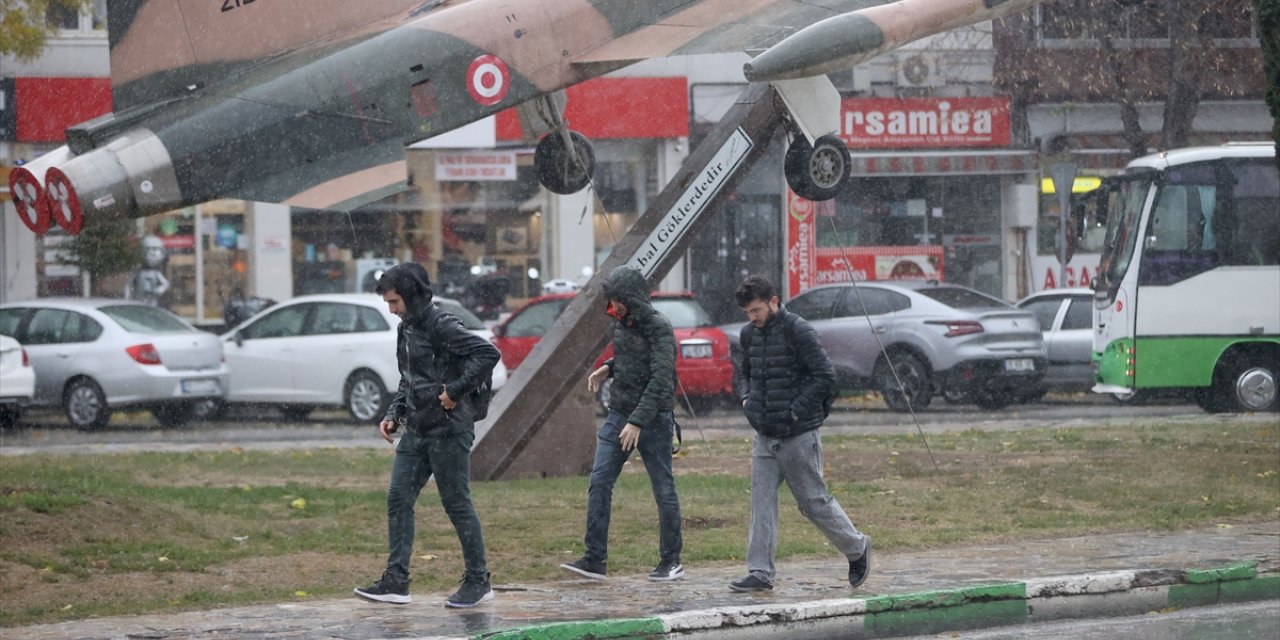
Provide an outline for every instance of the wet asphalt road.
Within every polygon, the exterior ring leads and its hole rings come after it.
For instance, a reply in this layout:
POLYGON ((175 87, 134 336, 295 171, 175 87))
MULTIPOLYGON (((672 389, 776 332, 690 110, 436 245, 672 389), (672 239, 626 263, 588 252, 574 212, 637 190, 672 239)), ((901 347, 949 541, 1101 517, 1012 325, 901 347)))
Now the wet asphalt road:
MULTIPOLYGON (((12 428, 0 430, 0 455, 21 455, 33 453, 105 453, 117 451, 158 450, 177 451, 232 447, 263 449, 388 446, 377 435, 376 426, 356 424, 342 409, 317 409, 307 421, 288 420, 272 408, 234 407, 223 420, 195 422, 178 429, 161 429, 147 411, 117 413, 106 428, 97 432, 82 432, 68 426, 62 413, 51 409, 32 410, 12 428)), ((1139 406, 1121 405, 1102 395, 1049 395, 1044 401, 984 412, 971 405, 949 405, 941 401, 914 416, 892 412, 876 399, 842 400, 831 414, 823 431, 828 434, 884 435, 916 432, 917 426, 927 434, 970 429, 993 430, 1100 426, 1158 421, 1192 422, 1244 420, 1262 422, 1278 420, 1274 415, 1208 415, 1193 404, 1165 401, 1139 406)), ((751 432, 740 412, 724 407, 696 417, 686 414, 679 417, 687 440, 746 436, 751 432)))

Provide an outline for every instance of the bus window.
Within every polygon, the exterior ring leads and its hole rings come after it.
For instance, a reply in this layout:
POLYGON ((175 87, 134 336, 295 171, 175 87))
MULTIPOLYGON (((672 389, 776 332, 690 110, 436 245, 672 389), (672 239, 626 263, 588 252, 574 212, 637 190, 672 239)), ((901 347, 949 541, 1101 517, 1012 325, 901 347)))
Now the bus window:
POLYGON ((1280 190, 1280 174, 1273 162, 1232 162, 1227 165, 1231 195, 1229 220, 1214 221, 1213 227, 1225 235, 1223 246, 1223 264, 1253 266, 1280 265, 1280 199, 1276 195, 1280 190))
POLYGON ((1165 285, 1181 281, 1217 266, 1216 236, 1213 231, 1213 220, 1217 211, 1218 175, 1213 162, 1190 165, 1170 172, 1169 179, 1159 187, 1143 247, 1144 255, 1138 283, 1148 285, 1165 285))

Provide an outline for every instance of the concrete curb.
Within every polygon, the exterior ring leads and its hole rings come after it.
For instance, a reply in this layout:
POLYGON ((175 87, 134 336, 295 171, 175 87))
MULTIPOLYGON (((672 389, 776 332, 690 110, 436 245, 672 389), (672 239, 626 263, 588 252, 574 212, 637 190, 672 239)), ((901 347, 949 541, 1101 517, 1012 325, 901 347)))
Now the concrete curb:
POLYGON ((759 604, 681 612, 644 618, 567 622, 535 625, 465 637, 477 640, 592 640, 646 638, 667 634, 684 638, 730 638, 737 640, 776 638, 785 631, 787 638, 878 638, 913 635, 1070 618, 1134 615, 1153 611, 1280 598, 1280 573, 1258 575, 1256 562, 1249 561, 1208 569, 1124 571, 1044 578, 866 598, 822 600, 803 603, 759 604))

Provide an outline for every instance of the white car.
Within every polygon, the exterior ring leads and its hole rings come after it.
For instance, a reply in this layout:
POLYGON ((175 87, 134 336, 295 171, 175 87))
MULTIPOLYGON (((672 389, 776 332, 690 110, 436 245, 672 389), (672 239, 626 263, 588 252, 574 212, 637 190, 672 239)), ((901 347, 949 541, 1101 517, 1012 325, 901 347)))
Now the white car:
MULTIPOLYGON (((396 330, 400 318, 390 313, 381 296, 370 294, 320 294, 300 296, 267 308, 221 336, 232 378, 224 402, 276 406, 287 418, 304 420, 316 406, 344 406, 355 421, 375 422, 381 419, 400 378, 396 357, 396 330)), ((451 299, 436 298, 437 303, 461 319, 466 327, 489 340, 492 335, 477 318, 451 299)), ((507 372, 500 362, 491 379, 495 390, 506 382, 507 372)))
POLYGON ((23 409, 32 402, 35 391, 35 374, 26 351, 18 341, 8 335, 0 335, 0 428, 7 428, 12 426, 20 416, 23 409))
POLYGON ((72 426, 86 431, 105 427, 113 411, 127 406, 149 409, 163 426, 179 426, 194 417, 200 401, 222 397, 229 377, 218 338, 200 330, 166 310, 125 300, 86 298, 44 298, 0 305, 0 333, 11 335, 24 345, 37 379, 33 405, 62 406, 72 426))

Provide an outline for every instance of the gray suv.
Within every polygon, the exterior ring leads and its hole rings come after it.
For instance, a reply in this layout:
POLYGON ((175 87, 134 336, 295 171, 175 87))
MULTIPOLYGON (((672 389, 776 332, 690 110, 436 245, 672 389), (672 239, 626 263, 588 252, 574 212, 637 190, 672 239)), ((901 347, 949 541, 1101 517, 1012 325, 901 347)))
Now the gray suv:
POLYGON ((878 389, 891 409, 898 411, 926 409, 935 395, 943 394, 950 402, 973 402, 985 409, 999 409, 1023 399, 1024 390, 1039 387, 1046 367, 1046 351, 1037 319, 1031 314, 983 293, 957 285, 922 281, 873 281, 854 285, 846 283, 813 288, 792 299, 785 307, 811 322, 835 367, 840 389, 878 389))

